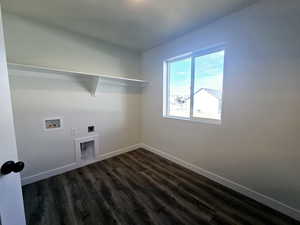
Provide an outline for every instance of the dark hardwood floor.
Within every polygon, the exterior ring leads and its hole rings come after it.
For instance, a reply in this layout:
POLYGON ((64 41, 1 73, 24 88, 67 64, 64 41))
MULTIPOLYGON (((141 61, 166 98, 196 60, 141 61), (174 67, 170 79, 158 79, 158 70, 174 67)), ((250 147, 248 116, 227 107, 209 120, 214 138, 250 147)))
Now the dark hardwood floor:
POLYGON ((134 151, 57 176, 32 184, 23 187, 26 215, 28 225, 207 225, 264 225, 300 224, 293 220, 275 211, 210 180, 149 152, 145 150, 141 149, 134 151))

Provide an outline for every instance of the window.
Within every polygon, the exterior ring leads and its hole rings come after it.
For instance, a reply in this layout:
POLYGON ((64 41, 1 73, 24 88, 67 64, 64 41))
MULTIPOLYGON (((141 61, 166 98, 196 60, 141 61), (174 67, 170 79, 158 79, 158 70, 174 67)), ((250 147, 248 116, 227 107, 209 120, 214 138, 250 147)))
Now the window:
POLYGON ((216 48, 191 54, 178 58, 166 61, 165 86, 164 117, 176 118, 188 120, 203 121, 215 121, 217 122, 221 120, 222 106, 223 77, 224 67, 225 48, 223 47, 216 48))

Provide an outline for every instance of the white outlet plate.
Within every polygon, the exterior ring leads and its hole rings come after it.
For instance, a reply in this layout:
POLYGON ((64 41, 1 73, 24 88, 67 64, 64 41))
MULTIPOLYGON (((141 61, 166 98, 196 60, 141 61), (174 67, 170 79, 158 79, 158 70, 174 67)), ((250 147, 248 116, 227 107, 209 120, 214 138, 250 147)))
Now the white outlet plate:
POLYGON ((71 131, 71 136, 76 136, 77 133, 77 129, 76 128, 72 128, 71 131))

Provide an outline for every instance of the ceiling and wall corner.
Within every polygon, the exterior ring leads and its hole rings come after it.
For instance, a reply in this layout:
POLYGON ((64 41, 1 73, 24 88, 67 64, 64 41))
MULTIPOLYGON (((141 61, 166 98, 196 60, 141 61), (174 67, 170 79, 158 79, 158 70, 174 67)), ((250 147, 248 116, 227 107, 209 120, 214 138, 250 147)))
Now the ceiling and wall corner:
POLYGON ((50 25, 46 25, 36 21, 9 13, 4 12, 3 15, 4 30, 8 62, 12 63, 25 64, 75 71, 80 71, 88 73, 115 75, 121 75, 125 77, 135 78, 139 78, 141 73, 140 64, 140 54, 139 52, 115 45, 108 42, 104 42, 84 35, 72 32, 50 25))
POLYGON ((42 23, 52 25, 74 32, 132 49, 143 51, 158 45, 180 35, 197 27, 207 25, 207 24, 233 12, 240 10, 258 1, 256 0, 184 0, 172 0, 170 5, 170 0, 112 0, 108 1, 92 0, 54 0, 50 1, 30 0, 23 1, 15 0, 3 0, 2 3, 4 11, 38 21, 42 23))

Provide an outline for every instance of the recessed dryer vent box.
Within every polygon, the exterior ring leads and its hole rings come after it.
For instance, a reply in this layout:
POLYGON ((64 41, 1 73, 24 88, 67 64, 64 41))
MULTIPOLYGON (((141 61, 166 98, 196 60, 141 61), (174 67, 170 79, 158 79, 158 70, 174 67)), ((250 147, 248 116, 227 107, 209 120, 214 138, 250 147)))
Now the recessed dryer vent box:
POLYGON ((52 130, 61 129, 62 127, 62 119, 60 118, 47 118, 49 119, 45 119, 44 122, 44 129, 47 130, 52 130))
POLYGON ((95 158, 95 141, 93 140, 89 141, 88 141, 80 143, 80 159, 83 160, 91 160, 95 158))
POLYGON ((91 136, 80 138, 75 139, 75 151, 76 161, 79 163, 84 163, 84 161, 90 161, 95 160, 96 156, 99 154, 99 150, 98 135, 93 135, 95 136, 91 136))

